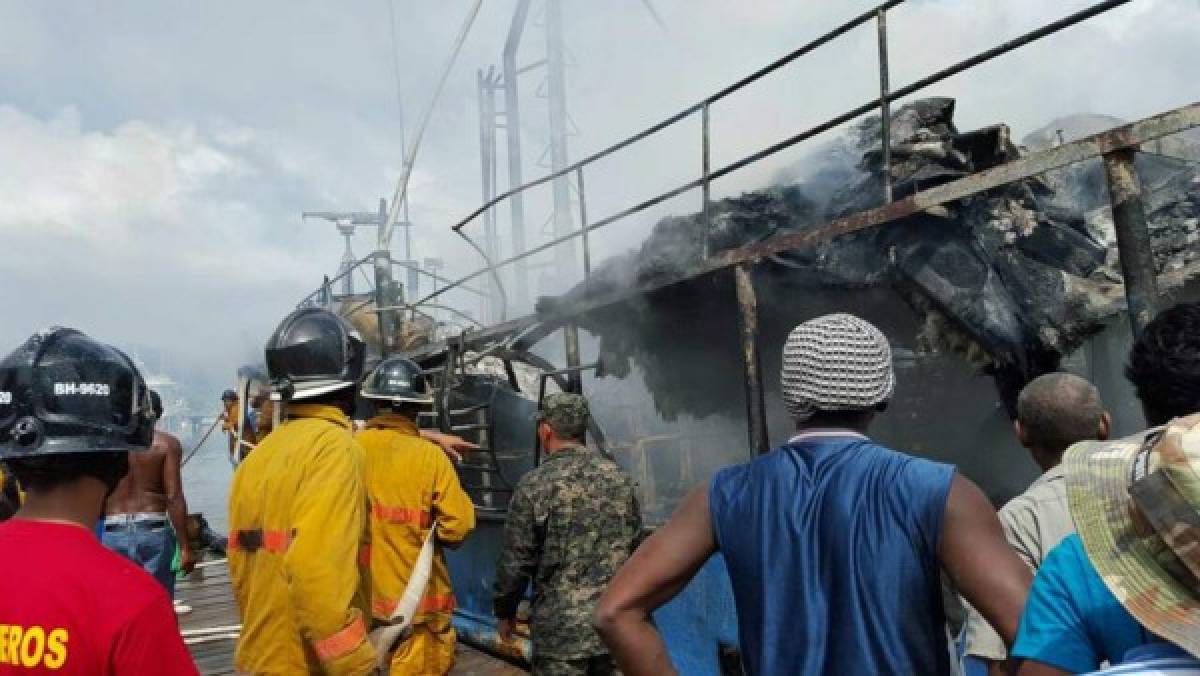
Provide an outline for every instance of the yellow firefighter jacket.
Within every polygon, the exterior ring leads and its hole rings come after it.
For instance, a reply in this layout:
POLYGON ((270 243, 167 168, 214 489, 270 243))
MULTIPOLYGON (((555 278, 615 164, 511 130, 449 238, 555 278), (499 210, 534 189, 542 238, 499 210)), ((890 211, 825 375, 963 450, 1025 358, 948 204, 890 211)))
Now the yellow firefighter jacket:
POLYGON ((367 641, 365 600, 360 590, 359 551, 365 535, 366 501, 363 483, 362 449, 352 438, 349 419, 336 407, 314 404, 295 404, 288 407, 289 418, 237 468, 230 492, 228 565, 243 626, 235 657, 236 670, 255 674, 368 674, 376 658, 367 641))
MULTIPOLYGON (((454 547, 463 541, 475 525, 474 505, 461 486, 455 469, 439 447, 420 438, 414 422, 400 415, 388 413, 373 417, 356 437, 365 450, 366 485, 370 511, 369 520, 370 544, 366 558, 369 562, 371 610, 374 617, 383 620, 389 618, 404 590, 428 530, 436 520, 438 544, 454 547)), ((439 616, 448 617, 456 605, 443 553, 437 548, 430 580, 414 620, 418 624, 439 616)))

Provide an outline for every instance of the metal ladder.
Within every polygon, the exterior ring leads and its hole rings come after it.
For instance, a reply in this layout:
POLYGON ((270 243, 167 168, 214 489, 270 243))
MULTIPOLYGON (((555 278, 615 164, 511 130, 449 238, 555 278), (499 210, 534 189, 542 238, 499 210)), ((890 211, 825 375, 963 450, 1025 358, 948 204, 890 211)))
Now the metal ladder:
POLYGON ((469 452, 457 467, 463 482, 463 486, 473 498, 477 511, 490 512, 502 514, 507 512, 507 500, 499 499, 511 495, 514 485, 506 478, 493 445, 493 431, 492 408, 490 403, 483 403, 461 409, 448 409, 443 417, 446 431, 478 444, 479 450, 469 452), (469 481, 463 473, 476 474, 477 481, 469 481))
POLYGON ((437 425, 444 432, 457 435, 479 446, 478 450, 468 452, 464 456, 464 461, 456 466, 463 487, 471 497, 478 513, 486 514, 503 515, 507 513, 507 499, 514 491, 514 484, 505 476, 494 446, 494 422, 491 401, 459 409, 451 408, 452 378, 455 370, 461 366, 459 350, 455 344, 448 352, 445 365, 425 371, 429 375, 438 375, 436 410, 437 425), (476 482, 469 479, 473 474, 476 482))

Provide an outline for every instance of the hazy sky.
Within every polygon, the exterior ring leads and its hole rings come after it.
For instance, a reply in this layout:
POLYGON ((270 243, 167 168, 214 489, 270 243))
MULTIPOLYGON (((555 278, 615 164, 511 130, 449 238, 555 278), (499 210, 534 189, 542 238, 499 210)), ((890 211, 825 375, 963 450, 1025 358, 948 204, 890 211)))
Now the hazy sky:
MULTIPOLYGON (((0 0, 0 200, 1 346, 11 346, 48 323, 77 326, 111 342, 160 346, 183 367, 224 375, 256 355, 271 328, 341 257, 341 241, 328 224, 299 220, 303 209, 369 209, 395 189, 400 146, 397 84, 412 134, 468 6, 468 0, 393 0, 400 69, 394 69, 387 0, 209 2, 0 0)), ((667 31, 657 25, 639 0, 561 0, 564 4, 573 159, 666 116, 871 6, 862 0, 655 0, 667 31)), ((1087 111, 1135 118, 1197 100, 1195 45, 1200 44, 1200 1, 1137 0, 1110 15, 934 88, 930 93, 959 97, 960 128, 1007 121, 1019 136, 1061 115, 1087 111)), ((410 191, 418 256, 444 257, 455 274, 473 269, 478 262, 447 228, 479 203, 480 189, 475 69, 498 63, 515 0, 487 0, 429 127, 410 191)), ((869 26, 713 110, 714 164, 719 166, 872 96, 876 87, 874 29, 869 26)), ((895 86, 1091 3, 1077 0, 912 0, 891 16, 893 81, 895 86)), ((692 121, 637 151, 626 153, 589 174, 589 210, 594 218, 697 175, 699 126, 692 121)), ((540 69, 522 77, 525 177, 544 173, 547 119, 540 69)), ((734 175, 715 188, 722 195, 761 185, 804 155, 790 151, 771 163, 734 175)), ((519 61, 530 64, 543 56, 542 0, 535 0, 519 61)), ((597 247, 605 254, 637 244, 652 215, 626 225, 597 247)), ((529 204, 531 238, 537 240, 549 212, 544 197, 529 204)), ((655 213, 692 211, 699 196, 689 195, 655 213)), ((371 231, 355 242, 360 256, 372 248, 371 231)))

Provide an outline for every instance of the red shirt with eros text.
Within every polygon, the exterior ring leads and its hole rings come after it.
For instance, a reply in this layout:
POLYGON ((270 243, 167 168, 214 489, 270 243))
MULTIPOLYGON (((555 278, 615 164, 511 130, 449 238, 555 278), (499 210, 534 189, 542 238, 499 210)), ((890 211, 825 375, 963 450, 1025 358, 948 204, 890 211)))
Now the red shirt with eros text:
POLYGON ((0 525, 0 676, 51 674, 64 676, 193 675, 198 672, 181 639, 171 603, 161 585, 139 567, 103 547, 93 532, 75 525, 13 519, 0 525))

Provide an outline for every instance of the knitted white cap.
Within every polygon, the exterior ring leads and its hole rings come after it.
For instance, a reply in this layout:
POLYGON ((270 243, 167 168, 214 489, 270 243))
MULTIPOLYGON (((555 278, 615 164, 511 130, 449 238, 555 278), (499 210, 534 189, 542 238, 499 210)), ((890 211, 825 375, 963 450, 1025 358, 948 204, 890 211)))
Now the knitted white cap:
POLYGON ((889 400, 894 390, 895 382, 890 346, 886 337, 872 324, 852 315, 837 313, 816 318, 800 324, 790 333, 783 350, 782 369, 782 398, 789 412, 798 420, 808 419, 819 411, 867 410, 889 400))

